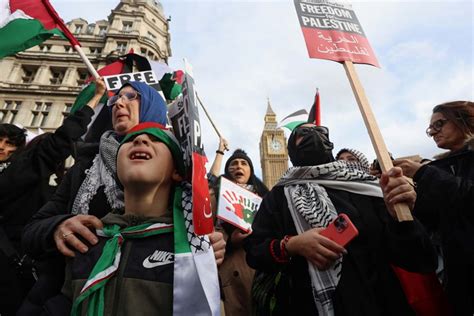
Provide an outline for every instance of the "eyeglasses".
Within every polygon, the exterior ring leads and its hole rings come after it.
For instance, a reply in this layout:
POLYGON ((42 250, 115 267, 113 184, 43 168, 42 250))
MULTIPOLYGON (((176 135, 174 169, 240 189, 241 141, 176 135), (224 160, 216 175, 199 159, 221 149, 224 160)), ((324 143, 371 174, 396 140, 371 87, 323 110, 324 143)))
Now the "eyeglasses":
POLYGON ((125 102, 129 102, 134 100, 138 98, 140 95, 138 92, 134 91, 130 91, 119 95, 120 94, 117 94, 109 98, 107 102, 107 106, 111 107, 115 105, 117 101, 122 97, 125 102))
POLYGON ((431 124, 429 126, 426 130, 426 133, 428 137, 432 137, 432 135, 433 133, 441 131, 441 130, 445 124, 450 120, 446 119, 440 119, 438 120, 437 120, 431 124))
POLYGON ((315 131, 320 132, 326 135, 330 134, 329 133, 329 131, 327 127, 323 126, 301 126, 303 127, 299 127, 294 131, 297 136, 303 136, 311 133, 315 131))

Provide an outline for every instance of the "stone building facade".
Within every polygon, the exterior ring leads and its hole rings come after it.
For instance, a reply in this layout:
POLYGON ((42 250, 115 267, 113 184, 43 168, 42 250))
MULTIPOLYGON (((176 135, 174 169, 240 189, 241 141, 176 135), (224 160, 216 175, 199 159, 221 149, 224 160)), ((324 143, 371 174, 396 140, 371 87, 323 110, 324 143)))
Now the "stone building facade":
MULTIPOLYGON (((41 44, 18 54, 0 60, 0 122, 18 124, 37 134, 39 128, 45 131, 51 131, 61 125, 64 118, 68 113, 89 74, 85 65, 67 40, 55 36, 41 44)), ((136 53, 146 56, 150 59, 167 62, 171 55, 169 27, 169 20, 165 16, 161 2, 152 0, 119 0, 118 4, 111 12, 107 19, 89 23, 80 17, 67 23, 68 28, 80 42, 85 53, 95 68, 99 69, 132 49, 136 53)))

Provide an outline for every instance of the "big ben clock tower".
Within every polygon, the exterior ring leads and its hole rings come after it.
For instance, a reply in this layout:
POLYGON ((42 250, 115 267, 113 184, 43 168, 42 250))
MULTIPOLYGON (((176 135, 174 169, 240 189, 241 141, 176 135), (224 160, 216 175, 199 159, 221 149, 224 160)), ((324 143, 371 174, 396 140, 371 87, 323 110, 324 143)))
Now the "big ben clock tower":
POLYGON ((265 124, 260 141, 260 153, 263 181, 270 190, 278 181, 283 174, 288 168, 288 155, 285 136, 283 130, 277 127, 276 115, 271 108, 270 101, 268 100, 267 110, 264 119, 265 124))

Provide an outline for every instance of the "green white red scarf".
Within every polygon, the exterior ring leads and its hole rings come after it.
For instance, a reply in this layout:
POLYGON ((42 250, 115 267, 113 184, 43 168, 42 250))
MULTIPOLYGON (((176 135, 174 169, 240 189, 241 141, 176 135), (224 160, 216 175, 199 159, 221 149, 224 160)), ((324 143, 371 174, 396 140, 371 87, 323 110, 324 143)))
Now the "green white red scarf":
POLYGON ((104 299, 105 287, 107 283, 115 274, 118 269, 121 257, 121 247, 125 239, 143 238, 173 231, 173 224, 153 223, 148 223, 121 229, 120 225, 109 225, 104 227, 103 230, 98 230, 97 235, 110 238, 106 243, 103 249, 102 254, 95 265, 79 295, 74 302, 71 313, 72 316, 81 315, 82 304, 85 299, 89 298, 89 302, 87 312, 88 316, 104 315, 104 299))

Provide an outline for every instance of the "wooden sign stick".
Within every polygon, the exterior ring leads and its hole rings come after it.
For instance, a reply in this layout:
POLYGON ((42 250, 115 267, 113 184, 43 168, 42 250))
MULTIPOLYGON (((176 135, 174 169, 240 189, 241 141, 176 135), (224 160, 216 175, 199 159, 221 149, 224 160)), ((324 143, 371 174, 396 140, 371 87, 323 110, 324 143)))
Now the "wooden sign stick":
MULTIPOLYGON (((379 163, 383 172, 387 171, 394 166, 388 153, 386 146, 379 129, 363 88, 360 82, 354 66, 351 61, 344 61, 343 64, 357 102, 368 132, 379 163)), ((400 203, 395 205, 395 209, 398 221, 411 221, 414 220, 408 207, 408 205, 400 203)))

